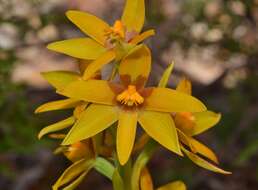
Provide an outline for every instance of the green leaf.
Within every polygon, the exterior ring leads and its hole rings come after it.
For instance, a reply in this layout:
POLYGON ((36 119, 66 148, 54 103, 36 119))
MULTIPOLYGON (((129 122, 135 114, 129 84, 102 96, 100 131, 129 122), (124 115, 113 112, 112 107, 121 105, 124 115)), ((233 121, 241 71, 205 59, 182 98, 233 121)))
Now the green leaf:
POLYGON ((108 161, 105 159, 101 157, 97 157, 95 162, 94 167, 97 171, 105 176, 111 180, 112 180, 114 173, 115 169, 113 165, 108 161))
POLYGON ((236 160, 237 161, 235 161, 238 166, 242 166, 253 156, 257 154, 258 150, 258 141, 256 138, 255 140, 250 142, 240 153, 236 160))
POLYGON ((131 180, 132 188, 134 190, 140 190, 139 184, 141 172, 142 170, 145 166, 152 156, 157 147, 158 144, 155 141, 151 140, 145 145, 145 146, 144 150, 142 152, 138 157, 133 167, 132 176, 131 180))

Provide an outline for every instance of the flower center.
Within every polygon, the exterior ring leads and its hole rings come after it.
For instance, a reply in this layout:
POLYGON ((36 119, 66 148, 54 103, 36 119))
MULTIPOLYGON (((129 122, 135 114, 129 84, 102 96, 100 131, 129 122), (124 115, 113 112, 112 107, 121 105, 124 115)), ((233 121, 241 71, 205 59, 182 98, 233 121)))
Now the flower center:
POLYGON ((125 36, 125 29, 123 23, 119 20, 117 20, 114 24, 114 26, 110 29, 113 30, 114 33, 118 35, 122 38, 126 37, 125 36))
POLYGON ((138 93, 135 86, 133 85, 129 85, 127 89, 117 96, 117 101, 118 101, 122 104, 129 106, 134 106, 134 105, 136 106, 142 104, 144 102, 144 98, 138 93))
POLYGON ((107 39, 112 40, 116 40, 120 38, 120 39, 124 39, 125 37, 125 28, 123 24, 120 20, 116 20, 113 26, 114 27, 110 27, 109 30, 106 31, 106 33, 107 39))

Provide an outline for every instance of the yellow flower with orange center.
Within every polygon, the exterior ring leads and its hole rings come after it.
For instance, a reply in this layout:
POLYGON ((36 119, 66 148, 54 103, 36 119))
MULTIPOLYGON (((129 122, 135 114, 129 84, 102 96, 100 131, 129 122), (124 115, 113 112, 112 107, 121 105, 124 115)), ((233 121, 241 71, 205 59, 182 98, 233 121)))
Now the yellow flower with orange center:
POLYGON ((107 128, 118 120, 117 133, 117 147, 118 159, 122 165, 126 163, 132 151, 135 139, 137 123, 139 122, 148 135, 165 147, 178 154, 182 155, 174 122, 170 114, 172 112, 196 112, 205 111, 206 107, 197 99, 189 95, 184 94, 168 88, 144 87, 150 72, 151 66, 151 55, 150 50, 145 45, 126 57, 121 63, 119 67, 120 83, 115 83, 102 80, 90 80, 86 81, 80 80, 70 83, 67 87, 57 92, 68 97, 92 103, 83 113, 67 135, 62 144, 68 145, 93 136, 107 128))
POLYGON ((135 86, 133 85, 129 85, 126 90, 125 90, 120 94, 118 95, 116 99, 122 104, 129 106, 134 106, 135 104, 135 106, 139 105, 143 103, 144 99, 137 91, 135 86))
POLYGON ((145 19, 145 4, 144 0, 139 0, 135 1, 127 0, 125 6, 121 19, 116 20, 113 26, 110 26, 109 24, 90 13, 72 10, 67 12, 66 14, 69 20, 74 24, 84 33, 90 37, 88 37, 71 39, 52 43, 48 45, 48 49, 71 56, 76 58, 88 60, 94 60, 82 76, 85 80, 89 79, 93 74, 107 64, 115 60, 120 60, 134 49, 140 43, 150 36, 154 35, 154 30, 149 30, 145 32, 141 33, 145 19))

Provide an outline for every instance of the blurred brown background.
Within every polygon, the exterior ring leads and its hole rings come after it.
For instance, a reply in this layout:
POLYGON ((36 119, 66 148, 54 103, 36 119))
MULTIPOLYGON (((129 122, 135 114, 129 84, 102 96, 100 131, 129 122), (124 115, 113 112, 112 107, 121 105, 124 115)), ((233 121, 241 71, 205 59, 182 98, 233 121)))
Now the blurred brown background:
MULTIPOLYGON (((214 128, 199 137, 206 144, 213 148, 218 155, 224 168, 232 171, 234 175, 226 176, 218 175, 197 167, 186 158, 180 158, 161 149, 150 163, 151 172, 157 186, 173 180, 181 179, 186 183, 190 190, 258 190, 258 62, 258 0, 146 0, 147 14, 146 29, 154 28, 157 34, 147 42, 152 49, 154 63, 150 84, 156 84, 163 71, 173 59, 176 63, 174 73, 170 81, 170 86, 174 87, 182 75, 186 76, 193 81, 194 95, 199 97, 208 105, 209 109, 223 113, 222 121, 214 128)), ((42 103, 59 98, 41 77, 39 72, 54 70, 72 70, 77 68, 75 59, 48 51, 45 47, 48 42, 84 35, 65 18, 65 11, 71 9, 77 9, 91 12, 112 24, 115 19, 120 17, 124 1, 119 0, 0 0, 0 189, 7 190, 47 190, 70 163, 61 156, 53 156, 51 151, 57 146, 57 142, 45 139, 39 142, 36 137, 39 130, 44 126, 56 121, 69 113, 65 112, 49 113, 35 116, 32 111, 42 103)), ((91 172, 79 189, 111 189, 111 184, 95 172, 91 172)))

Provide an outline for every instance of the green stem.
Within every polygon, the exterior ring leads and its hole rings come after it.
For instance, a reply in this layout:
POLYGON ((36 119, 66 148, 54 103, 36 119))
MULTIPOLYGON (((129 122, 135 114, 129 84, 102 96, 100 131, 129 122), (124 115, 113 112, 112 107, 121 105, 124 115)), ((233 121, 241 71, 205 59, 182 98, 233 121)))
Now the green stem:
POLYGON ((151 140, 146 144, 146 145, 144 149, 140 154, 137 159, 133 167, 132 175, 131 180, 131 185, 132 189, 130 190, 140 190, 139 184, 141 172, 142 170, 146 165, 152 156, 155 151, 157 147, 157 143, 155 141, 151 140))
POLYGON ((125 190, 131 190, 131 183, 132 167, 132 161, 130 158, 129 161, 123 166, 120 165, 120 175, 122 176, 124 183, 125 190))

